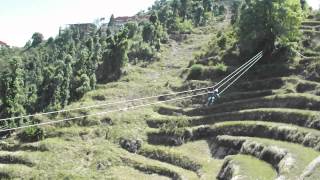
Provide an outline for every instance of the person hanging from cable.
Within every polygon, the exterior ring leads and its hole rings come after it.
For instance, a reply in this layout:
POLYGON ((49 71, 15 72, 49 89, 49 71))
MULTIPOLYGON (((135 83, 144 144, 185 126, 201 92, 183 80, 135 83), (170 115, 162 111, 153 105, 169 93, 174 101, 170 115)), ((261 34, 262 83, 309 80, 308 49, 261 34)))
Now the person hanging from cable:
POLYGON ((210 106, 214 104, 219 97, 220 99, 219 91, 218 89, 210 88, 208 90, 208 100, 207 105, 210 106))

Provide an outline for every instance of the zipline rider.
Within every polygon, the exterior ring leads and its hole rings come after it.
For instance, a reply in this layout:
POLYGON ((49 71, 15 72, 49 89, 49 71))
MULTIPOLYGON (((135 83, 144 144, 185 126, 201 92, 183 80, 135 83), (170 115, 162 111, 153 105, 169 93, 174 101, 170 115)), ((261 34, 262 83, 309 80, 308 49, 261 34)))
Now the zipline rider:
POLYGON ((213 105, 215 101, 219 98, 220 98, 219 91, 218 89, 210 88, 208 90, 208 101, 207 105, 209 106, 213 105))

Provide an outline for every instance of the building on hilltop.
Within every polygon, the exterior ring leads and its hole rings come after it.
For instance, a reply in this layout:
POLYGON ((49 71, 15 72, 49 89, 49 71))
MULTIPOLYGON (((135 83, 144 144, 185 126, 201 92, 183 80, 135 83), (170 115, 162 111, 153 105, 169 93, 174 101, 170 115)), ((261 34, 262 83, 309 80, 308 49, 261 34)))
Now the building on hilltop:
POLYGON ((1 49, 3 47, 9 47, 9 45, 2 41, 0 41, 0 45, 1 49))
POLYGON ((112 34, 118 31, 126 24, 130 22, 135 22, 139 23, 144 21, 148 21, 150 16, 141 16, 135 15, 137 16, 124 16, 116 17, 114 20, 114 24, 111 28, 109 25, 109 21, 108 23, 106 22, 102 23, 100 27, 100 30, 106 32, 108 28, 112 34))

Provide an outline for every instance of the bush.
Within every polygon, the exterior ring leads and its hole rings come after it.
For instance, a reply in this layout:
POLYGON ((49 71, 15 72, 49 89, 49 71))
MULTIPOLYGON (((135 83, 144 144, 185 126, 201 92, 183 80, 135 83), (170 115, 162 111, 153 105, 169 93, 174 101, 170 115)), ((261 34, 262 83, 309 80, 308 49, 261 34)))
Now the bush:
POLYGON ((172 31, 176 31, 180 33, 185 33, 183 34, 191 33, 193 28, 193 24, 191 20, 185 20, 183 23, 180 18, 176 18, 173 25, 172 26, 170 30, 172 31))
POLYGON ((203 67, 202 65, 194 64, 196 65, 192 65, 190 73, 189 72, 188 78, 189 80, 193 79, 194 80, 199 80, 201 77, 203 73, 203 67))
POLYGON ((44 139, 45 135, 44 131, 42 131, 44 130, 38 127, 28 127, 30 128, 26 128, 25 130, 18 134, 18 137, 21 141, 26 142, 34 142, 44 139))
POLYGON ((218 46, 222 49, 225 49, 227 44, 227 37, 224 35, 222 35, 219 40, 218 42, 218 46))
POLYGON ((218 63, 215 67, 214 65, 214 69, 220 72, 225 73, 227 70, 227 66, 223 63, 218 63))
POLYGON ((132 45, 128 54, 129 59, 132 60, 137 59, 135 58, 142 60, 150 60, 154 57, 155 53, 156 53, 154 48, 148 44, 143 42, 139 42, 132 45))

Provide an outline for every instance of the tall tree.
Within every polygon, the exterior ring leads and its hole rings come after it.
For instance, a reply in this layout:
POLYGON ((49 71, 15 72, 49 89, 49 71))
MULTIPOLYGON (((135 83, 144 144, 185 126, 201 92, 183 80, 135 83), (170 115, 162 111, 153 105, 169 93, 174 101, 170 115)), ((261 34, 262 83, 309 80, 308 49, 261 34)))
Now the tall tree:
POLYGON ((41 41, 42 43, 44 38, 43 35, 41 33, 37 32, 33 34, 32 37, 32 42, 31 46, 34 47, 41 43, 41 41))
POLYGON ((186 18, 187 18, 189 9, 191 4, 190 0, 180 0, 181 2, 181 16, 183 19, 184 22, 186 18))
POLYGON ((128 60, 127 52, 128 48, 128 30, 125 28, 112 37, 109 37, 107 41, 108 41, 108 49, 103 55, 103 63, 99 68, 99 80, 103 82, 108 82, 116 80, 121 77, 121 70, 128 60))
MULTIPOLYGON (((23 76, 24 78, 24 72, 21 59, 18 57, 14 57, 9 63, 9 67, 1 76, 1 92, 0 92, 2 99, 3 106, 2 113, 5 117, 15 117, 23 115, 26 113, 24 106, 25 104, 26 98, 24 86, 25 86, 23 76)), ((18 119, 15 121, 8 121, 6 125, 13 127, 21 125, 23 119, 18 119)))
POLYGON ((203 7, 205 12, 212 11, 213 4, 213 0, 203 0, 203 7))
POLYGON ((115 19, 114 14, 112 14, 109 21, 108 26, 109 27, 113 27, 115 24, 115 19))
POLYGON ((288 45, 291 41, 297 41, 297 37, 299 36, 299 29, 302 19, 302 12, 301 7, 300 0, 253 0, 247 2, 245 6, 242 8, 239 22, 238 31, 240 47, 241 53, 246 54, 251 54, 258 51, 263 50, 267 53, 272 53, 275 49, 275 43, 279 44, 280 46, 284 46, 288 45))
POLYGON ((145 42, 150 43, 152 44, 154 39, 155 31, 155 27, 151 22, 150 24, 149 22, 145 24, 143 28, 142 35, 144 43, 145 42))

